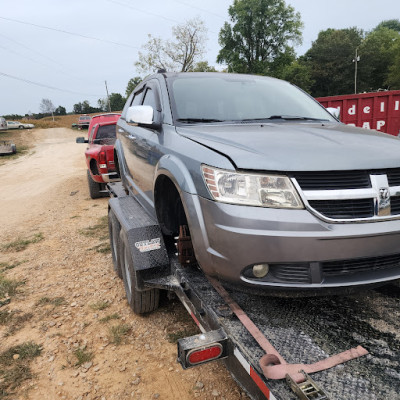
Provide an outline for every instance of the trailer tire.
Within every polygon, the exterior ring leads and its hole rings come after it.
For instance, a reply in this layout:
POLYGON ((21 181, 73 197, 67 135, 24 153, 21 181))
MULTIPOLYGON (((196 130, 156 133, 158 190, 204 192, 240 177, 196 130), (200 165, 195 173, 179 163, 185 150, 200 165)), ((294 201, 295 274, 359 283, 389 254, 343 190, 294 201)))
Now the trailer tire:
POLYGON ((112 209, 109 209, 108 216, 109 237, 110 241, 112 257, 113 265, 114 270, 117 276, 121 279, 123 278, 122 274, 120 254, 121 254, 121 241, 120 234, 121 226, 112 209))
POLYGON ((93 199, 104 197, 103 193, 100 192, 102 187, 100 183, 93 181, 93 179, 91 177, 89 170, 87 170, 87 176, 89 191, 90 197, 93 199))
POLYGON ((138 290, 136 285, 138 277, 134 265, 134 261, 133 257, 126 234, 121 230, 120 238, 121 242, 120 250, 121 249, 120 255, 122 274, 127 299, 130 306, 134 313, 139 314, 149 313, 155 311, 159 305, 160 289, 156 289, 138 290))

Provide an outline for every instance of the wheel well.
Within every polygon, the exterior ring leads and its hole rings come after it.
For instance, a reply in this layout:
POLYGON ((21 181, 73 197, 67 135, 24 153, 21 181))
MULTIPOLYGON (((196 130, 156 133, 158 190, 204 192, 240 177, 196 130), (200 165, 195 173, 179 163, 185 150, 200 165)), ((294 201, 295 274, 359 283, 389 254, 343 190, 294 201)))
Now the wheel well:
POLYGON ((179 225, 187 225, 187 220, 181 198, 177 189, 172 180, 165 176, 158 177, 155 185, 154 194, 155 208, 158 220, 163 233, 168 236, 175 236, 179 234, 179 225))
POLYGON ((92 158, 90 161, 90 169, 93 175, 99 175, 99 173, 96 160, 92 158))

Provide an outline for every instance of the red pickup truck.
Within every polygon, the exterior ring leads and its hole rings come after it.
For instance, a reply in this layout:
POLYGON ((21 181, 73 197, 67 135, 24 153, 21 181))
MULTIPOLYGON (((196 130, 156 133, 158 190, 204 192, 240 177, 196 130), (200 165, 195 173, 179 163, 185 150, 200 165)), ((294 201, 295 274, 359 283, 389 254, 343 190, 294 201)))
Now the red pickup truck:
POLYGON ((121 114, 113 114, 111 115, 101 115, 93 117, 89 133, 89 138, 79 137, 76 140, 77 143, 89 143, 85 152, 85 156, 88 169, 87 174, 90 197, 93 199, 109 195, 105 188, 107 182, 119 181, 119 178, 114 161, 114 144, 116 137, 116 123, 121 114))

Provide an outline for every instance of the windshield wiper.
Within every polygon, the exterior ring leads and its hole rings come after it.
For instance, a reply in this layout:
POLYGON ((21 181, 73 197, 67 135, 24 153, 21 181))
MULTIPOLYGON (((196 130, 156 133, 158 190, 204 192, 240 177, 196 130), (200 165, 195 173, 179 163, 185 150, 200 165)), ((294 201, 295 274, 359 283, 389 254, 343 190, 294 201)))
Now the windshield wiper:
POLYGON ((281 120, 308 120, 325 121, 329 121, 326 119, 307 117, 298 116, 284 115, 273 115, 269 117, 259 118, 255 118, 243 119, 239 121, 242 122, 249 122, 264 121, 280 119, 281 120))
POLYGON ((268 118, 269 119, 275 119, 294 120, 307 120, 328 121, 327 119, 319 118, 308 117, 300 116, 282 115, 273 115, 268 118))
POLYGON ((223 120, 207 118, 181 118, 176 120, 177 122, 190 123, 207 123, 220 122, 224 122, 223 120))

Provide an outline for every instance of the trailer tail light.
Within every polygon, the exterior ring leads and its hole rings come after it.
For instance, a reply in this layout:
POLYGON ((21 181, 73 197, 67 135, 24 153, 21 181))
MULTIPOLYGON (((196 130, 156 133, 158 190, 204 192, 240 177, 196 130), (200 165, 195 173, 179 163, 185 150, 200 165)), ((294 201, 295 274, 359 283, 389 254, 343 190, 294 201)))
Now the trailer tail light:
POLYGON ((228 355, 228 339, 222 328, 218 330, 212 331, 197 335, 178 340, 178 360, 184 369, 190 368, 199 365, 219 359, 226 358, 228 355))
POLYGON ((193 366, 199 364, 206 362, 211 361, 218 358, 222 355, 223 350, 222 346, 218 343, 210 347, 207 347, 199 349, 195 349, 188 353, 187 358, 188 363, 193 366))
POLYGON ((106 165, 107 160, 106 155, 106 151, 102 150, 103 151, 100 151, 98 160, 100 169, 101 168, 107 168, 107 163, 106 165))

